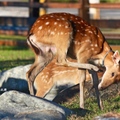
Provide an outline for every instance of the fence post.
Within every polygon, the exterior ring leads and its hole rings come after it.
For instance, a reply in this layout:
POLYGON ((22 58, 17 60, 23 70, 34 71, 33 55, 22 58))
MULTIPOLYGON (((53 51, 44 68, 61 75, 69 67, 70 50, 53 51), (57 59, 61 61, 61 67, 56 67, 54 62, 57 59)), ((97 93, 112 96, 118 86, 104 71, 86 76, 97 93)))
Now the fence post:
MULTIPOLYGON (((39 17, 39 8, 35 8, 29 7, 29 17, 35 17, 35 18, 39 17)), ((38 2, 39 4, 39 0, 29 0, 29 4, 31 5, 35 3, 33 2, 38 2)))
POLYGON ((89 9, 89 0, 79 0, 81 4, 81 9, 79 9, 79 16, 81 17, 88 22, 90 22, 89 9))

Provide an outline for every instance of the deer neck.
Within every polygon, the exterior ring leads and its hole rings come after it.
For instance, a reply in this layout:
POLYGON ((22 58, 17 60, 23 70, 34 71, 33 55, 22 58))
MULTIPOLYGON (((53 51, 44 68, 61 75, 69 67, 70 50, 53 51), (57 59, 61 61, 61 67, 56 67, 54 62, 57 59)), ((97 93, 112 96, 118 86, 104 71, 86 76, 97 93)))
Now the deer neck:
POLYGON ((114 53, 111 48, 106 41, 105 41, 103 45, 103 53, 101 57, 102 61, 101 59, 101 66, 103 66, 108 67, 113 66, 114 62, 113 64, 112 56, 114 53))
POLYGON ((91 58, 90 63, 92 63, 98 66, 104 67, 108 68, 107 67, 113 66, 114 62, 113 64, 112 56, 114 53, 111 48, 106 41, 105 43, 104 41, 103 48, 100 53, 92 57, 92 60, 91 58))

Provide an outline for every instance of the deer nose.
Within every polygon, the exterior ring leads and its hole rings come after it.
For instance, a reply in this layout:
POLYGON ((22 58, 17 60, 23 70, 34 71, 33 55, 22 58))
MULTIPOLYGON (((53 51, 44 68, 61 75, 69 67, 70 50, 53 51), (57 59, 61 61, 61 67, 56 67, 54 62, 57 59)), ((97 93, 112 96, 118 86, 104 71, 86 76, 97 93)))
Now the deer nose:
POLYGON ((102 84, 99 84, 98 87, 99 90, 103 90, 105 88, 100 85, 102 84))

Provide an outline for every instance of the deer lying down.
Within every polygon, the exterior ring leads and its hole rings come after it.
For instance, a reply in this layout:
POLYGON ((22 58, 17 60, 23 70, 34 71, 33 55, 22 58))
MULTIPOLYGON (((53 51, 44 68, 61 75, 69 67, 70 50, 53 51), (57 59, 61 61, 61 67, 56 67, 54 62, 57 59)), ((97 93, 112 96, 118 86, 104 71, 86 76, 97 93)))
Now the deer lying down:
MULTIPOLYGON (((88 23, 81 18, 77 16, 67 13, 50 13, 52 14, 47 14, 40 17, 39 17, 33 25, 29 33, 29 35, 27 41, 32 50, 34 51, 35 55, 35 61, 26 75, 27 77, 29 88, 31 94, 34 94, 33 89, 32 90, 34 80, 37 74, 52 60, 54 55, 58 56, 57 57, 57 64, 65 66, 70 66, 74 67, 81 68, 80 64, 92 62, 95 65, 100 66, 104 66, 106 69, 101 82, 99 85, 99 89, 102 89, 106 87, 112 82, 120 79, 120 72, 119 53, 116 58, 117 51, 114 53, 111 48, 105 40, 104 36, 98 28, 88 23), (75 63, 71 62, 66 59, 66 55, 77 60, 77 63, 75 63)), ((84 109, 84 82, 86 79, 86 69, 79 69, 79 73, 80 93, 80 107, 84 109)), ((97 71, 98 69, 93 66, 92 67, 88 69, 93 69, 97 71)), ((89 64, 87 68, 90 67, 89 64)))
MULTIPOLYGON (((34 87, 36 91, 35 97, 36 96, 41 97, 45 97, 50 90, 55 86, 59 89, 59 87, 63 86, 70 87, 74 85, 80 84, 79 83, 79 72, 78 68, 71 67, 67 67, 59 65, 56 64, 56 59, 53 59, 41 72, 37 75, 34 81, 34 87)), ((86 77, 86 81, 91 80, 91 77, 87 70, 86 73, 87 71, 86 77)), ((98 74, 99 78, 101 78, 103 74, 104 70, 98 74)), ((71 62, 74 60, 69 59, 70 62, 71 60, 71 62)))

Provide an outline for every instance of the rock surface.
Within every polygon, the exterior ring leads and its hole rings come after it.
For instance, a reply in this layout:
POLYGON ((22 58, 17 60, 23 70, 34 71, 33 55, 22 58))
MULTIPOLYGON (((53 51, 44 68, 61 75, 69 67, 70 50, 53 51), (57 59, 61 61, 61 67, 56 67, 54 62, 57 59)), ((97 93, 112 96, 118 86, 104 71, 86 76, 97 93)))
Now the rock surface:
POLYGON ((13 118, 17 119, 21 118, 20 119, 24 118, 28 119, 29 118, 31 120, 35 119, 44 120, 44 119, 49 120, 65 120, 68 115, 72 114, 72 111, 53 102, 51 102, 47 100, 40 98, 35 97, 27 94, 16 91, 10 91, 3 93, 0 97, 0 119, 13 118))
POLYGON ((29 93, 28 89, 28 85, 26 79, 26 73, 29 69, 31 65, 27 65, 25 66, 20 66, 10 69, 6 71, 1 72, 0 75, 0 89, 1 93, 5 91, 11 90, 15 90, 27 93, 29 93))

